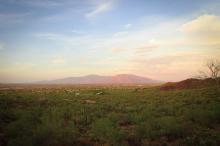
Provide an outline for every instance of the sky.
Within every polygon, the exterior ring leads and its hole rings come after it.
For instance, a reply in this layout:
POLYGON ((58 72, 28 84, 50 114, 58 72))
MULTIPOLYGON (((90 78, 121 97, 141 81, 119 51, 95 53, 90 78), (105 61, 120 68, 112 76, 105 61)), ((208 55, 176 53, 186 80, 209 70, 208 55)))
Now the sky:
POLYGON ((205 69, 204 66, 206 60, 220 58, 220 0, 112 0, 0 0, 0 83, 29 82, 54 79, 75 76, 81 76, 91 74, 105 75, 128 74, 134 74, 159 80, 168 81, 177 81, 197 76, 198 72, 205 69))

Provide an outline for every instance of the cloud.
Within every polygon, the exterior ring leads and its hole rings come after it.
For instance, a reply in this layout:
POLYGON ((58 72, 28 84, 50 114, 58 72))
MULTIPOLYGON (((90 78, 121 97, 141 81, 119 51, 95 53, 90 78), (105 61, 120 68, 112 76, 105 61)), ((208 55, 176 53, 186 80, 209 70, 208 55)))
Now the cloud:
POLYGON ((146 45, 141 47, 135 48, 135 52, 139 54, 147 53, 153 51, 153 49, 155 49, 159 47, 158 45, 154 44, 146 44, 146 45))
MULTIPOLYGON (((210 38, 219 40, 218 34, 215 32, 219 32, 219 17, 212 15, 203 15, 192 20, 185 19, 177 20, 164 19, 162 21, 148 27, 150 25, 144 25, 124 31, 124 27, 121 31, 115 32, 110 35, 103 36, 88 34, 84 33, 80 35, 69 35, 46 33, 37 35, 42 39, 52 40, 56 42, 60 42, 64 47, 75 48, 82 52, 86 59, 84 63, 78 68, 83 69, 83 67, 90 68, 92 72, 99 65, 101 73, 108 73, 114 70, 114 72, 133 73, 143 75, 148 75, 157 79, 174 81, 183 79, 194 76, 202 65, 205 60, 211 56, 220 57, 220 51, 217 44, 213 40, 209 40, 210 38), (95 50, 92 52, 88 51, 90 50, 95 50), (104 65, 108 63, 107 67, 104 65)), ((58 59, 57 63, 62 62, 62 59, 58 59)), ((78 57, 81 58, 83 54, 79 54, 78 57)))
POLYGON ((75 34, 83 34, 85 32, 82 31, 73 29, 71 32, 75 34))
POLYGON ((100 0, 97 4, 97 1, 94 5, 94 9, 93 7, 92 10, 85 14, 85 17, 89 19, 93 19, 94 18, 98 15, 102 13, 106 12, 112 9, 113 7, 113 1, 111 0, 109 1, 103 1, 105 2, 101 1, 100 3, 100 0))
POLYGON ((169 51, 162 51, 165 50, 173 50, 177 51, 182 48, 205 48, 209 49, 210 45, 215 45, 220 43, 219 36, 219 17, 217 16, 204 15, 199 17, 194 20, 186 21, 179 20, 173 21, 166 20, 156 24, 152 27, 146 27, 146 25, 139 27, 133 29, 128 31, 119 31, 114 33, 110 36, 89 35, 85 33, 78 35, 68 35, 52 33, 39 33, 34 35, 37 37, 58 42, 64 46, 71 48, 79 48, 89 50, 94 49, 94 50, 103 52, 109 50, 116 53, 119 52, 130 52, 142 53, 151 51, 156 50, 161 50, 157 53, 165 52, 163 53, 169 53, 169 51), (206 21, 211 21, 211 24, 210 24, 206 21), (136 51, 130 51, 134 49, 136 51))
POLYGON ((129 23, 124 26, 125 29, 128 29, 133 25, 129 23))
POLYGON ((219 16, 211 15, 206 15, 208 14, 200 16, 195 19, 188 22, 182 25, 182 31, 189 33, 198 33, 211 32, 215 32, 215 31, 219 32, 220 30, 220 18, 219 16))
POLYGON ((117 53, 130 52, 137 54, 140 54, 138 55, 148 53, 152 51, 154 51, 152 50, 158 48, 158 45, 146 43, 144 46, 140 46, 135 48, 113 48, 111 49, 112 53, 119 54, 117 53))
POLYGON ((124 48, 113 48, 110 50, 114 53, 119 53, 127 50, 124 48))
POLYGON ((34 36, 42 39, 53 40, 59 40, 64 37, 60 34, 52 33, 37 33, 35 34, 34 35, 34 36))
POLYGON ((180 29, 186 36, 189 43, 197 44, 216 45, 220 45, 220 17, 215 15, 206 15, 208 14, 197 17, 197 18, 186 23, 182 25, 180 29))
POLYGON ((113 37, 122 37, 128 35, 130 33, 127 31, 120 31, 115 33, 114 32, 113 37))
POLYGON ((195 51, 179 51, 181 52, 176 52, 170 53, 166 55, 162 55, 153 57, 145 58, 147 57, 138 57, 134 58, 127 63, 127 68, 128 70, 132 70, 136 73, 140 72, 144 74, 144 73, 154 78, 156 78, 162 80, 172 81, 176 81, 191 77, 197 75, 199 69, 203 67, 203 63, 211 56, 213 56, 213 53, 206 51, 201 52, 195 51))
POLYGON ((59 56, 54 57, 51 61, 51 63, 59 65, 58 64, 60 65, 65 63, 66 61, 63 57, 59 56))

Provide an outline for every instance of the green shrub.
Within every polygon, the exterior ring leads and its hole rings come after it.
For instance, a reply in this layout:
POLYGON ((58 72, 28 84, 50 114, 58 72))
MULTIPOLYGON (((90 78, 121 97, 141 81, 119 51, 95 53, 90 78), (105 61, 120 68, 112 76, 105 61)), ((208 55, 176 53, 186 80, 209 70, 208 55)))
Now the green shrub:
POLYGON ((29 120, 29 115, 23 115, 26 117, 23 117, 15 121, 10 123, 6 128, 5 130, 6 132, 6 136, 8 139, 8 145, 15 146, 27 146, 32 145, 32 142, 33 130, 35 126, 33 121, 29 120))
POLYGON ((148 138, 152 139, 156 138, 159 134, 157 128, 154 124, 155 123, 149 122, 144 122, 146 123, 141 123, 137 125, 135 133, 136 138, 140 141, 143 139, 148 138))
POLYGON ((159 128, 160 135, 164 135, 170 138, 177 138, 183 136, 183 132, 184 130, 182 126, 179 122, 175 117, 167 116, 163 117, 157 119, 157 123, 159 128))
POLYGON ((100 141, 102 143, 108 143, 110 145, 120 145, 123 141, 124 137, 124 133, 120 130, 114 122, 107 118, 99 118, 101 119, 97 119, 93 124, 92 122, 91 129, 91 136, 96 140, 100 141))
POLYGON ((75 123, 68 123, 70 124, 66 127, 64 127, 63 128, 62 123, 51 121, 53 122, 46 122, 42 123, 39 127, 38 126, 33 137, 34 144, 37 146, 39 145, 46 146, 52 146, 50 145, 57 146, 61 146, 59 145, 65 146, 74 145, 76 142, 77 137, 79 134, 77 129, 74 124, 75 123))
POLYGON ((33 109, 29 112, 20 112, 22 113, 18 118, 17 120, 12 122, 7 126, 5 130, 6 132, 6 136, 8 139, 8 145, 15 146, 41 146, 39 145, 46 146, 61 146, 72 145, 76 142, 76 138, 78 135, 78 131, 75 125, 71 120, 67 124, 65 117, 61 117, 66 114, 61 111, 52 109, 48 112, 43 113, 40 109, 36 108, 34 109, 33 109))
POLYGON ((220 107, 218 106, 212 106, 209 108, 197 108, 189 110, 187 115, 190 120, 195 123, 209 127, 215 126, 213 125, 220 122, 220 107))
POLYGON ((183 134, 183 129, 182 127, 174 117, 171 117, 168 116, 159 118, 155 119, 152 119, 146 122, 139 124, 136 129, 136 133, 138 138, 141 139, 147 138, 154 139, 163 136, 165 136, 171 139, 178 138, 182 136, 183 134))

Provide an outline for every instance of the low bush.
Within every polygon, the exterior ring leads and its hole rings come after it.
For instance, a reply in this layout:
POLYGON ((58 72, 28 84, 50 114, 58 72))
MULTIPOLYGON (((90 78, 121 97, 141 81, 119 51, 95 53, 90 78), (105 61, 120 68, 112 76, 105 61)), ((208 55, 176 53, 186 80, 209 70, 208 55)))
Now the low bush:
POLYGON ((124 138, 124 134, 117 126, 114 122, 107 118, 101 118, 99 119, 98 119, 92 123, 91 128, 91 135, 96 141, 100 141, 102 143, 106 143, 110 145, 121 145, 123 142, 124 138))

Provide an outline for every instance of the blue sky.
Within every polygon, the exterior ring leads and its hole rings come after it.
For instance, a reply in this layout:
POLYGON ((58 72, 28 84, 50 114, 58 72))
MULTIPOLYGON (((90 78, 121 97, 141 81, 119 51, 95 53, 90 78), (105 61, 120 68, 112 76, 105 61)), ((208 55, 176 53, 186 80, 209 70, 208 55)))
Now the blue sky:
POLYGON ((220 54, 220 9, 220 0, 194 0, 193 2, 189 0, 125 0, 0 0, 0 82, 25 82, 48 79, 52 79, 70 76, 74 76, 92 74, 111 75, 121 73, 128 73, 135 74, 162 80, 176 81, 190 77, 195 76, 199 70, 203 68, 204 61, 210 58, 218 58, 220 54))

